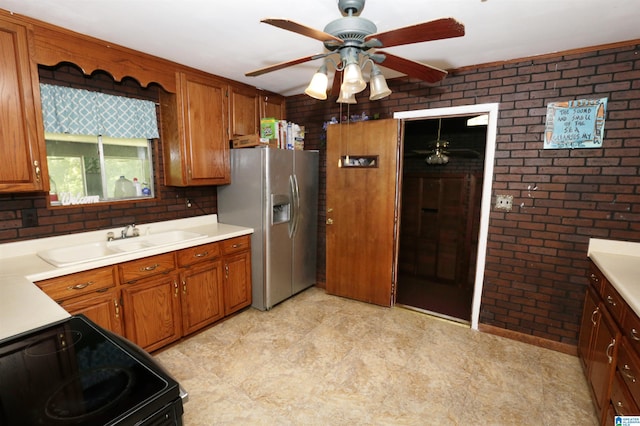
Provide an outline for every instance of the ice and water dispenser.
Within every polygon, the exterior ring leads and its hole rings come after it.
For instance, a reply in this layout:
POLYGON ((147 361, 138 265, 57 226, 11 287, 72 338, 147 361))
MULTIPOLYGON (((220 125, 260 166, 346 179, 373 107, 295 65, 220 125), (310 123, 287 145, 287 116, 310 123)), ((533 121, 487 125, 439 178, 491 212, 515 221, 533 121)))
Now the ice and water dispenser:
POLYGON ((273 225, 282 223, 286 223, 290 222, 291 218, 291 200, 289 194, 271 194, 272 223, 273 225))

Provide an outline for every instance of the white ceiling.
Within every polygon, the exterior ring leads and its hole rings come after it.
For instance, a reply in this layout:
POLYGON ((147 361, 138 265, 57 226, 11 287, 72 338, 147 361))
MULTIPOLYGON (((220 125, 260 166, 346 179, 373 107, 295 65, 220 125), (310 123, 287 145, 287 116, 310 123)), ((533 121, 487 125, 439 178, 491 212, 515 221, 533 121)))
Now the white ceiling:
MULTIPOLYGON (((286 96, 302 93, 322 60, 317 60, 256 77, 244 77, 246 72, 280 62, 324 52, 322 42, 262 23, 263 18, 286 18, 322 31, 327 23, 341 16, 336 0, 21 0, 0 0, 0 8, 34 18, 225 77, 279 93, 286 96)), ((388 48, 389 53, 448 69, 525 57, 640 38, 640 8, 637 0, 396 0, 368 0, 361 16, 374 22, 380 32, 444 17, 454 17, 466 26, 465 37, 388 48)), ((387 78, 400 76, 394 72, 383 70, 387 78)))

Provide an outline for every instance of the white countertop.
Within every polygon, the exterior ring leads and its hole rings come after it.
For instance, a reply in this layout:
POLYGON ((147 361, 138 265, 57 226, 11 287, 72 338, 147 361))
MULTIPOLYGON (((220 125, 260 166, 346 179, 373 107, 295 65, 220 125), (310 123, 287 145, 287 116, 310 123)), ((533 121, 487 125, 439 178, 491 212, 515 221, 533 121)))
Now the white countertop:
POLYGON ((0 244, 0 340, 67 318, 69 314, 36 286, 33 282, 145 257, 253 233, 253 228, 218 223, 216 214, 169 221, 137 225, 142 235, 175 230, 181 230, 205 234, 206 237, 166 246, 152 248, 142 251, 125 253, 115 257, 64 267, 56 267, 42 260, 36 253, 41 250, 106 240, 107 232, 111 231, 118 235, 123 227, 62 236, 0 244))
POLYGON ((640 316, 640 243, 597 239, 592 238, 589 243, 588 256, 594 263, 637 315, 640 316))

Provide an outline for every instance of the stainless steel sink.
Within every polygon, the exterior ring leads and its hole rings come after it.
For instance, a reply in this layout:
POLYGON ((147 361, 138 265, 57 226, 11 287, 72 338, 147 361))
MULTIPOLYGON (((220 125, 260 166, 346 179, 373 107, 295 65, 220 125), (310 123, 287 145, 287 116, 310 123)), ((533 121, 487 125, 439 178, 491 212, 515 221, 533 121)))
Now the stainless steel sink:
POLYGON ((54 266, 59 267, 69 266, 123 255, 127 253, 139 252, 162 246, 168 246, 192 240, 206 237, 206 235, 187 231, 176 230, 136 237, 102 242, 88 243, 40 251, 36 254, 44 260, 54 266))

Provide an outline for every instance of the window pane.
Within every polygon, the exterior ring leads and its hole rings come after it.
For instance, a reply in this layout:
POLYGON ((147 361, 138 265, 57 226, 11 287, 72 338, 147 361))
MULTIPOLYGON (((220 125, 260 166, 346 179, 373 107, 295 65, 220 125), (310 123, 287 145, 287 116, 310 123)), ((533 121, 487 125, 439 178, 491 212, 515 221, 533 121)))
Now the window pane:
POLYGON ((144 139, 126 139, 90 136, 74 136, 47 133, 47 156, 50 178, 60 200, 63 205, 126 199, 148 198, 154 196, 151 150, 151 141, 144 139), (116 191, 116 185, 120 185, 120 190, 116 191))

